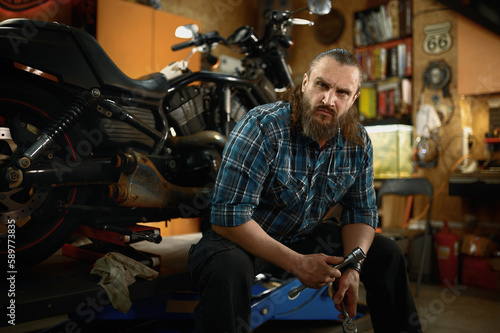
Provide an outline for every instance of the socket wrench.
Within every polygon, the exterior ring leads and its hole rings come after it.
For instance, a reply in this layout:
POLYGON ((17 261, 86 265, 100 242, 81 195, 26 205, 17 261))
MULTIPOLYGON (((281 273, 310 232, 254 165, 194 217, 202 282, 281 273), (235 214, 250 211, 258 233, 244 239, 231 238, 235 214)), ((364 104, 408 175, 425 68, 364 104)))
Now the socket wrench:
MULTIPOLYGON (((350 263, 358 262, 364 259, 366 256, 363 250, 359 247, 357 247, 346 257, 345 257, 343 262, 333 267, 336 269, 340 269, 349 264, 350 263)), ((299 286, 292 289, 288 292, 289 299, 291 300, 296 298, 300 293, 302 291, 307 288, 304 284, 299 286)))

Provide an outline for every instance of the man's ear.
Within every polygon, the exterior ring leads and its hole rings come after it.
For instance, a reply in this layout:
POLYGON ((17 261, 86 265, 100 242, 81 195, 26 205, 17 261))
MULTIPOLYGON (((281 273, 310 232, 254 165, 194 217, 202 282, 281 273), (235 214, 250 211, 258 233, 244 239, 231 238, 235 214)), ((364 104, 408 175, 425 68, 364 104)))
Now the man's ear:
POLYGON ((302 88, 301 89, 303 93, 305 90, 305 86, 307 85, 308 79, 307 73, 305 73, 303 79, 302 84, 302 88))
POLYGON ((360 92, 358 92, 354 97, 353 101, 351 105, 351 108, 355 103, 357 98, 359 98, 360 94, 360 92))

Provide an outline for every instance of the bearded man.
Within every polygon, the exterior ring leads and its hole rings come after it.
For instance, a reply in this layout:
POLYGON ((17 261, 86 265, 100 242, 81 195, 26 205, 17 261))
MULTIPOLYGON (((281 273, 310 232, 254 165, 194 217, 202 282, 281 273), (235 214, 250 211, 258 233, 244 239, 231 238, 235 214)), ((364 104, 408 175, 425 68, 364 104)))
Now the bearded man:
POLYGON ((197 282, 201 295, 195 314, 197 332, 247 332, 250 326, 251 314, 251 291, 255 275, 263 271, 279 271, 282 277, 291 274, 307 287, 321 288, 335 281, 339 288, 333 295, 333 301, 338 310, 343 299, 351 318, 356 314, 360 279, 367 290, 367 301, 375 333, 420 332, 420 325, 408 281, 404 258, 398 246, 391 240, 375 233, 378 222, 374 185, 372 144, 365 129, 357 120, 356 100, 359 96, 362 82, 362 69, 355 57, 348 50, 334 49, 319 54, 312 62, 299 87, 289 90, 282 101, 254 108, 237 124, 228 139, 212 196, 210 215, 211 228, 191 250, 189 259, 192 277, 197 282), (340 263, 355 247, 361 247, 367 255, 363 265, 351 264, 341 271, 332 267, 340 263), (324 218, 332 208, 342 206, 339 224, 324 218))

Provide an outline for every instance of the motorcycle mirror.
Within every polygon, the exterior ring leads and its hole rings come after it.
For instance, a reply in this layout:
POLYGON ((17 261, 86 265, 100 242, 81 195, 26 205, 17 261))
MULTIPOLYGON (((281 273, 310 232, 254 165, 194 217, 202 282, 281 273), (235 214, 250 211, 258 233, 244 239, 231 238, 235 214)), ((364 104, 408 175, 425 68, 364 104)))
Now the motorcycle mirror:
POLYGON ((332 8, 332 4, 331 0, 308 0, 307 3, 307 8, 310 12, 311 14, 320 15, 324 15, 329 14, 332 8))
POLYGON ((183 38, 190 39, 194 37, 199 31, 199 27, 195 24, 188 24, 190 25, 185 25, 177 27, 175 32, 175 36, 179 38, 183 38))
POLYGON ((332 5, 331 0, 308 0, 307 3, 307 8, 302 8, 291 13, 293 15, 304 10, 309 10, 310 13, 316 15, 324 15, 329 14, 332 8, 332 5))

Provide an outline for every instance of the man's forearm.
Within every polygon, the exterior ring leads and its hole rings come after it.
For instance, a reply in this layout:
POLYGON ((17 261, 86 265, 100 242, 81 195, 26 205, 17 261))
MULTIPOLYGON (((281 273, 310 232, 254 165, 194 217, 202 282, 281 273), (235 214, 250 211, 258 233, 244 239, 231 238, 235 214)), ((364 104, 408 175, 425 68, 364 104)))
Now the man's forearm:
POLYGON ((267 261, 288 271, 293 272, 295 266, 299 264, 301 257, 301 255, 280 243, 268 235, 255 221, 251 220, 241 225, 233 227, 224 227, 216 225, 211 225, 214 231, 221 236, 234 242, 251 254, 267 261))
POLYGON ((345 225, 342 229, 342 238, 343 242, 344 256, 346 256, 351 252, 358 246, 362 248, 365 253, 367 253, 374 239, 375 231, 370 225, 363 223, 358 223, 356 224, 351 224, 345 225))
POLYGON ((335 257, 320 253, 304 255, 294 251, 269 236, 255 221, 251 220, 239 226, 233 227, 224 227, 212 225, 213 230, 221 236, 236 243, 245 250, 253 255, 284 269, 294 275, 304 284, 309 287, 318 288, 325 286, 341 276, 340 271, 332 267, 343 261, 342 257, 335 257))

